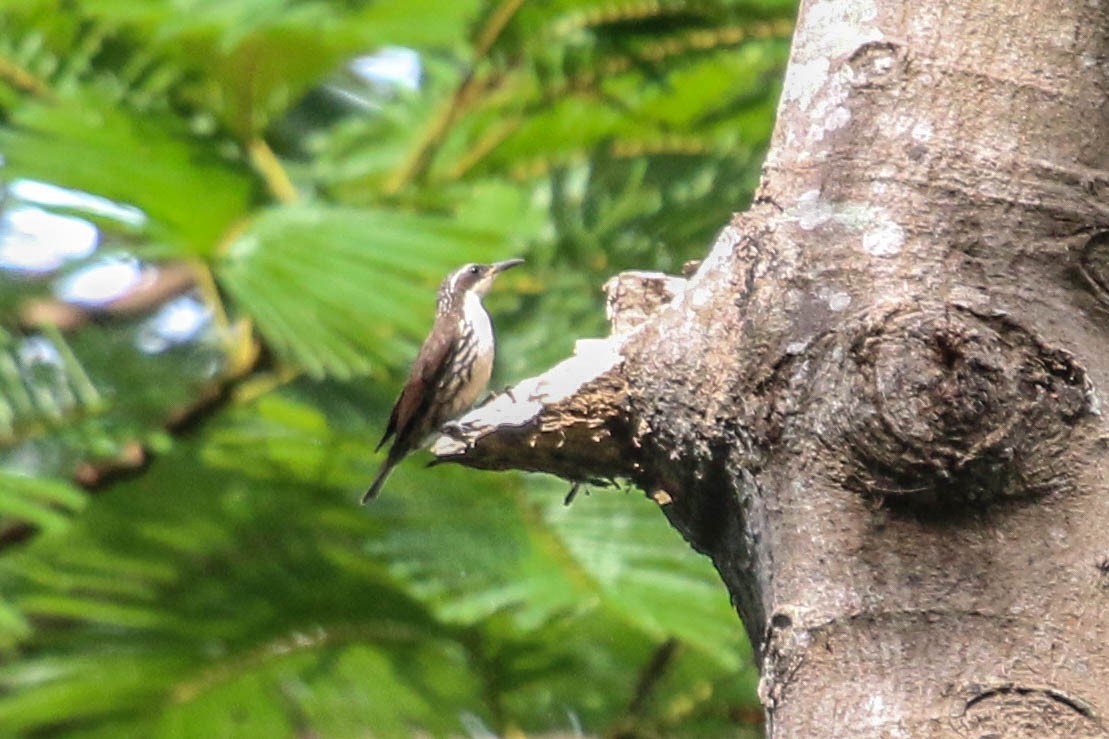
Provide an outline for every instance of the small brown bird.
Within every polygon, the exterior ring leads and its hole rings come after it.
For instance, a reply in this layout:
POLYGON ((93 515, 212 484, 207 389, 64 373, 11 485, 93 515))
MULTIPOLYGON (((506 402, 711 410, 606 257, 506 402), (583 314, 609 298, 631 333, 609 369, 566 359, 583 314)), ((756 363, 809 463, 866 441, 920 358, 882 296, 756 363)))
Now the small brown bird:
POLYGON ((448 275, 439 288, 435 321, 417 356, 405 385, 393 408, 385 433, 377 449, 395 436, 387 457, 372 484, 362 497, 363 504, 377 495, 391 471, 407 454, 421 445, 427 436, 470 407, 487 386, 492 370, 495 348, 491 321, 481 301, 499 273, 524 262, 521 258, 490 264, 466 264, 448 275))

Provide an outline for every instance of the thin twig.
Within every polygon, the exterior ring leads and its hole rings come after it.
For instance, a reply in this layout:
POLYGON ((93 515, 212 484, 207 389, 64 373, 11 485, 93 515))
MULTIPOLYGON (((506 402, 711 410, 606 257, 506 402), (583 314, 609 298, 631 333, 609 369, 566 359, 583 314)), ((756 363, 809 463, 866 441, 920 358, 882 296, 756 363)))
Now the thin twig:
POLYGON ((248 153, 253 166, 263 179, 271 195, 282 204, 289 204, 296 202, 299 196, 288 174, 278 158, 262 137, 254 137, 248 143, 248 153))
POLYGON ((632 716, 637 716, 641 714, 661 679, 665 674, 681 646, 681 642, 677 639, 672 637, 660 645, 642 672, 637 683, 633 697, 628 707, 627 713, 632 716))
POLYGON ((478 36, 472 61, 466 74, 446 105, 428 128, 413 154, 398 171, 391 176, 383 187, 387 194, 396 193, 415 178, 417 174, 425 170, 438 148, 445 133, 469 103, 479 85, 476 71, 479 63, 488 53, 524 0, 505 0, 494 11, 478 36))

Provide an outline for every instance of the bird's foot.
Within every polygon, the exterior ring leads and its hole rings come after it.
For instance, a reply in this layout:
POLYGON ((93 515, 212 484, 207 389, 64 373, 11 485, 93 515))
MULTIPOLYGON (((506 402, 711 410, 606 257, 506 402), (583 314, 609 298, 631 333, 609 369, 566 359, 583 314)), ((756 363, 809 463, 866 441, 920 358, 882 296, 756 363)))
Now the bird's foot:
POLYGON ((450 420, 443 424, 439 429, 439 433, 446 435, 458 440, 464 440, 466 435, 466 430, 458 420, 450 420))
POLYGON ((477 404, 478 408, 487 404, 499 395, 507 395, 514 403, 517 402, 515 397, 512 392, 513 388, 509 386, 500 391, 493 391, 487 394, 485 398, 481 402, 477 404))

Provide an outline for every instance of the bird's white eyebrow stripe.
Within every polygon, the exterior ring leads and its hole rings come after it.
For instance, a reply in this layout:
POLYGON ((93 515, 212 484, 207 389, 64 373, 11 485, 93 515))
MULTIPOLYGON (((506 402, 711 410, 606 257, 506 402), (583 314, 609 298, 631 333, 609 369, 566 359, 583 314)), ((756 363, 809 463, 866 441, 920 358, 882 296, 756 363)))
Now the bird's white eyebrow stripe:
POLYGON ((457 286, 457 282, 461 275, 463 274, 464 268, 458 270, 451 276, 450 283, 450 292, 453 293, 457 286))

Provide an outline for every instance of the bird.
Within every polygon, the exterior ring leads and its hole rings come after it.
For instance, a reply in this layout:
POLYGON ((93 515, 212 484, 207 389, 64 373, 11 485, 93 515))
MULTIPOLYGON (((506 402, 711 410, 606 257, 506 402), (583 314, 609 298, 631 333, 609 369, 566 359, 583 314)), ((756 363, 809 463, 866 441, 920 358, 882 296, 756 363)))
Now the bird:
POLYGON ((376 449, 380 450, 392 437, 392 445, 374 480, 361 499, 362 505, 376 497, 393 469, 406 455, 420 446, 429 435, 470 407, 486 387, 491 375, 495 351, 495 344, 491 321, 481 301, 499 273, 523 263, 522 259, 515 258, 490 264, 466 264, 453 271, 443 281, 438 290, 436 316, 431 331, 423 343, 413 364, 404 387, 394 405, 384 434, 376 449))

